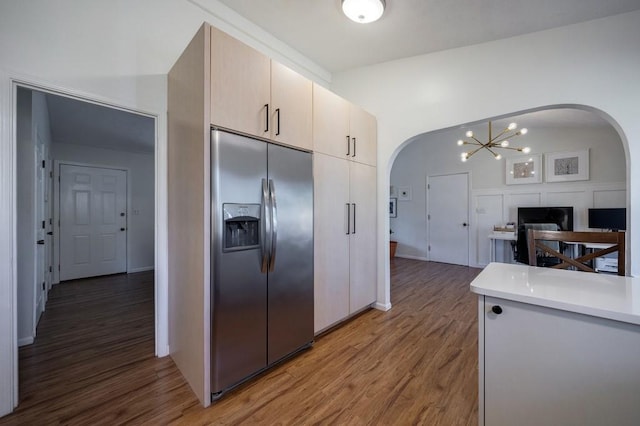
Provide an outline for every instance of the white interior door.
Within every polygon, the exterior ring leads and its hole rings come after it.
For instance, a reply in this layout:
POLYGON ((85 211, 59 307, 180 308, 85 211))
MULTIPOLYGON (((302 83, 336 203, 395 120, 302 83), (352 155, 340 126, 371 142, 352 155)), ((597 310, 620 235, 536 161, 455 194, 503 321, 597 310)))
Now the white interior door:
POLYGON ((34 223, 36 239, 35 263, 34 302, 34 320, 33 324, 35 328, 45 307, 46 281, 48 267, 46 246, 50 241, 46 234, 47 230, 48 215, 46 214, 45 201, 45 187, 47 182, 46 175, 45 161, 46 157, 45 146, 40 137, 37 131, 35 132, 36 148, 34 159, 35 163, 35 183, 34 200, 35 212, 34 223))
POLYGON ((46 287, 44 295, 44 299, 45 305, 48 298, 48 291, 52 288, 53 278, 54 250, 53 225, 53 168, 49 153, 49 145, 44 145, 44 149, 46 160, 46 166, 44 170, 45 174, 44 197, 44 203, 45 223, 47 234, 45 237, 45 260, 46 264, 45 275, 45 281, 46 287))
POLYGON ((427 215, 429 242, 429 260, 453 264, 469 265, 469 208, 468 173, 446 175, 432 176, 427 177, 427 215))
POLYGON ((126 272, 126 249, 127 227, 126 208, 127 172, 123 170, 60 164, 60 280, 66 280, 117 273, 126 272))

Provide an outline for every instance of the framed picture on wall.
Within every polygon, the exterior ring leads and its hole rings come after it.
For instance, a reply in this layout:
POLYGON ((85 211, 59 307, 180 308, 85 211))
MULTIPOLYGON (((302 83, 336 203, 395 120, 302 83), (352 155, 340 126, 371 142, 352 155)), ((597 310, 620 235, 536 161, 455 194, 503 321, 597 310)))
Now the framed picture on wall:
POLYGON ((389 205, 389 217, 393 217, 393 218, 397 217, 397 198, 390 198, 389 205))
POLYGON ((548 182, 563 182, 570 181, 589 180, 589 150, 582 150, 573 152, 562 152, 545 154, 545 170, 546 168, 545 179, 548 182))
POLYGON ((542 156, 538 154, 531 155, 510 157, 506 158, 506 185, 541 183, 542 181, 542 156))

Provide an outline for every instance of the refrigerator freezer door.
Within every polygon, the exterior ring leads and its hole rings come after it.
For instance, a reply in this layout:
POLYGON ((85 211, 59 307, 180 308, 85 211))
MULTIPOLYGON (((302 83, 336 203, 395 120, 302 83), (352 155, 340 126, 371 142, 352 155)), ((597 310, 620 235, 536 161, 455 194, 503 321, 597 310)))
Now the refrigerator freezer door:
POLYGON ((213 130, 212 135, 212 198, 211 202, 212 228, 212 320, 211 373, 213 394, 222 391, 267 366, 266 340, 267 316, 267 275, 261 272, 261 244, 252 249, 224 252, 223 247, 224 206, 232 203, 249 206, 262 204, 262 179, 267 177, 267 144, 252 139, 213 130))
POLYGON ((312 154, 270 144, 268 148, 268 169, 272 202, 277 211, 273 212, 276 222, 277 236, 275 242, 273 269, 268 277, 268 363, 271 364, 313 341, 314 302, 313 275, 313 203, 312 154))

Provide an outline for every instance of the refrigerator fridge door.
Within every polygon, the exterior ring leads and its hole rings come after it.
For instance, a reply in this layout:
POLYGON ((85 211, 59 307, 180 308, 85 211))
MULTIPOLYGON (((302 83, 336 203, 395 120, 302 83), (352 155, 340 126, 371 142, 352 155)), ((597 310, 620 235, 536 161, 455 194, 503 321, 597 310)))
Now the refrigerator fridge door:
POLYGON ((313 341, 314 299, 313 276, 313 199, 312 154, 274 145, 268 144, 268 170, 269 186, 272 203, 272 247, 270 251, 268 285, 268 364, 272 364, 313 341))
POLYGON ((264 211, 269 210, 263 199, 262 181, 267 175, 267 143, 236 135, 213 130, 212 135, 212 197, 211 201, 212 229, 212 293, 211 370, 212 392, 217 393, 239 382, 267 366, 267 275, 261 272, 263 258, 264 238, 259 236, 259 245, 253 239, 242 247, 228 247, 225 251, 225 231, 235 236, 234 232, 242 234, 257 215, 259 232, 264 233, 264 211), (224 222, 235 214, 244 220, 239 223, 224 222))

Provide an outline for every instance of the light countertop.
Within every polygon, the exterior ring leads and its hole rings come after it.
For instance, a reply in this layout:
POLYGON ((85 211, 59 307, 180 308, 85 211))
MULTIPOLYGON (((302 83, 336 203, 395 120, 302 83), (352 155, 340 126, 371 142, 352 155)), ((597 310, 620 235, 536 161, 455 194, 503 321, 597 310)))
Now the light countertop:
POLYGON ((516 264, 490 263, 472 282, 470 286, 472 292, 483 295, 593 316, 640 325, 640 278, 624 277, 613 275, 553 269, 516 264))

